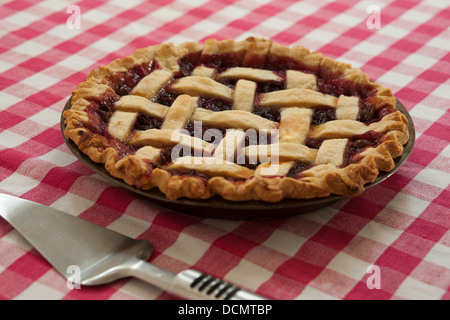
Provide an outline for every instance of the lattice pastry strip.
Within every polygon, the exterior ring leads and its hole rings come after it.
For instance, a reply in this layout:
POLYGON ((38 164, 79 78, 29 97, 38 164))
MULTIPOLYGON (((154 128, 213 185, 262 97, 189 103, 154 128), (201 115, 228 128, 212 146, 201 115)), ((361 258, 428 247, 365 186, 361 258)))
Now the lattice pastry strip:
POLYGON ((233 93, 232 89, 212 79, 207 77, 197 76, 188 76, 175 81, 170 87, 170 90, 176 93, 183 94, 187 94, 191 96, 216 97, 231 100, 233 93))
POLYGON ((332 139, 328 140, 325 140, 321 145, 316 156, 315 160, 315 164, 332 164, 338 167, 342 166, 344 161, 345 152, 347 148, 348 143, 348 139, 332 139))
POLYGON ((272 71, 259 69, 249 68, 236 67, 234 68, 230 68, 216 75, 215 79, 220 80, 225 78, 228 79, 244 79, 259 82, 281 82, 283 79, 272 71))
POLYGON ((252 110, 254 105, 256 89, 257 89, 257 84, 252 81, 242 79, 237 81, 235 88, 234 95, 234 103, 233 108, 236 110, 240 110, 245 111, 250 113, 252 110))
POLYGON ((136 120, 138 115, 139 114, 135 112, 131 112, 117 111, 112 115, 108 125, 108 131, 112 136, 117 138, 120 140, 125 140, 127 139, 136 120))
POLYGON ((188 169, 193 170, 212 176, 217 176, 217 175, 236 178, 247 179, 253 176, 255 170, 252 170, 234 163, 230 162, 214 157, 197 157, 188 156, 184 157, 181 157, 177 159, 171 164, 166 167, 170 170, 183 169, 188 169))
POLYGON ((295 88, 265 93, 260 95, 260 105, 264 107, 311 107, 313 108, 319 105, 323 105, 331 107, 336 107, 337 103, 337 98, 333 96, 324 94, 319 92, 307 89, 301 89, 295 88))
POLYGON ((292 70, 287 70, 286 73, 286 89, 292 89, 299 88, 308 89, 316 91, 318 90, 316 76, 312 74, 308 74, 300 71, 292 70))
POLYGON ((317 139, 329 139, 350 138, 357 135, 361 135, 371 131, 382 133, 386 133, 390 131, 395 131, 404 132, 406 124, 402 120, 402 116, 396 113, 391 113, 379 121, 367 125, 361 122, 353 120, 339 120, 327 122, 314 127, 310 132, 310 137, 317 139))
POLYGON ((151 100, 161 89, 163 87, 172 79, 172 73, 168 71, 164 70, 155 70, 147 76, 142 79, 133 89, 130 94, 141 96, 151 100))
POLYGON ((358 97, 350 96, 345 96, 341 95, 338 100, 337 102, 336 109, 336 119, 341 120, 347 119, 350 120, 357 120, 359 112, 360 112, 359 103, 359 99, 358 97))

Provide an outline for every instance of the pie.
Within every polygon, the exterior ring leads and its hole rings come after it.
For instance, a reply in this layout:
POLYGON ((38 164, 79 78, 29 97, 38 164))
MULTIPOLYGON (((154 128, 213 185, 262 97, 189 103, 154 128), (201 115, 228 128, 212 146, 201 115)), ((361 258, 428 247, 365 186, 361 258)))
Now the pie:
POLYGON ((174 200, 181 198, 206 199, 216 196, 232 201, 258 200, 276 203, 286 198, 301 199, 324 197, 334 194, 345 196, 358 196, 364 191, 364 185, 374 181, 381 171, 390 171, 395 167, 394 159, 402 154, 409 137, 406 117, 396 109, 396 99, 390 89, 370 81, 369 76, 356 68, 300 46, 286 47, 267 39, 250 37, 242 41, 208 39, 202 43, 188 42, 177 45, 166 43, 139 49, 127 57, 115 60, 90 72, 86 80, 75 87, 70 101, 71 107, 64 112, 65 126, 64 134, 76 144, 78 148, 94 162, 103 164, 110 174, 141 190, 157 188, 169 199, 174 200))

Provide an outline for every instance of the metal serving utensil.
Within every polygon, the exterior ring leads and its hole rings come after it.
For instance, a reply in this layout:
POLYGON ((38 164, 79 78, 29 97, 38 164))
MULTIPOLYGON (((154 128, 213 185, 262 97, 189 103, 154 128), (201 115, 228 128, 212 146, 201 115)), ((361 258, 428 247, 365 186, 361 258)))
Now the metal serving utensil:
POLYGON ((135 277, 161 289, 178 298, 196 300, 265 300, 265 298, 218 279, 210 275, 191 269, 185 270, 175 274, 151 264, 146 261, 151 255, 153 248, 151 243, 146 240, 136 240, 98 225, 47 206, 5 194, 0 194, 0 215, 12 225, 47 261, 64 277, 70 281, 75 281, 72 266, 79 268, 79 284, 88 286, 105 284, 126 277, 135 277))

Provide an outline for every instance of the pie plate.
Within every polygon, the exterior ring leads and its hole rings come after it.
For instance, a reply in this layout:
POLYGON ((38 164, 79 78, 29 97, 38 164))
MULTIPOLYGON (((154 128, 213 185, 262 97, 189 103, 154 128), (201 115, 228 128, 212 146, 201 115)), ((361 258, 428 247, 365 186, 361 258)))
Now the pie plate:
MULTIPOLYGON (((285 199, 276 203, 272 203, 260 201, 249 201, 235 202, 216 197, 204 200, 197 200, 182 198, 175 200, 170 200, 161 192, 156 188, 148 190, 142 190, 130 185, 125 182, 110 175, 106 170, 103 164, 93 162, 90 158, 80 151, 75 144, 75 143, 63 135, 65 142, 70 150, 82 163, 114 185, 127 189, 139 195, 153 203, 165 208, 186 214, 211 218, 239 220, 260 219, 273 219, 297 215, 328 206, 335 202, 346 198, 338 195, 332 195, 324 198, 304 199, 285 199)), ((404 146, 404 150, 401 156, 394 159, 395 165, 394 169, 389 172, 381 172, 374 182, 365 185, 365 189, 373 187, 393 175, 404 163, 412 152, 415 141, 415 129, 412 119, 407 110, 399 100, 395 108, 405 115, 408 121, 408 127, 410 136, 408 142, 404 146)), ((65 129, 64 117, 61 115, 61 129, 63 133, 65 129)), ((70 98, 65 105, 64 111, 71 107, 70 98)))

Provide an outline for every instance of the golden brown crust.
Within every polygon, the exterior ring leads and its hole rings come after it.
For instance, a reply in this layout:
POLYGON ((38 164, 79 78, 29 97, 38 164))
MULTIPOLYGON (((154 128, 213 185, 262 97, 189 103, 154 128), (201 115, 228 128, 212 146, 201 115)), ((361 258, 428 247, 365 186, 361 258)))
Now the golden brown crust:
MULTIPOLYGON (((301 46, 285 47, 265 39, 250 38, 239 42, 231 40, 219 41, 212 39, 206 40, 203 45, 191 41, 177 46, 170 44, 163 44, 137 50, 130 56, 116 60, 91 72, 85 81, 79 84, 73 92, 71 100, 72 107, 64 113, 66 127, 64 134, 76 144, 92 161, 105 164, 105 168, 111 175, 143 190, 157 188, 172 200, 184 197, 195 199, 207 199, 217 195, 231 201, 260 200, 271 202, 276 202, 286 198, 302 199, 328 196, 332 194, 347 196, 355 196, 364 192, 364 184, 374 181, 380 171, 391 171, 394 166, 394 159, 402 154, 404 145, 409 137, 406 118, 399 112, 393 112, 385 120, 388 124, 381 129, 384 135, 380 144, 372 148, 367 148, 355 156, 356 162, 344 167, 337 167, 330 163, 316 165, 302 172, 300 178, 282 177, 253 176, 249 179, 231 179, 221 176, 215 176, 208 179, 196 176, 174 174, 170 171, 158 166, 158 160, 152 161, 133 153, 123 156, 113 147, 105 136, 90 129, 91 121, 88 109, 94 99, 107 95, 119 98, 111 87, 114 75, 128 70, 145 62, 158 63, 161 69, 170 72, 179 72, 178 60, 190 53, 201 52, 208 54, 232 52, 243 62, 241 66, 247 66, 253 61, 251 67, 263 66, 267 57, 289 57, 294 63, 300 63, 320 76, 326 74, 333 77, 344 77, 357 85, 370 87, 377 92, 370 97, 370 103, 379 109, 387 107, 394 111, 396 100, 391 90, 371 82, 368 76, 359 69, 353 68, 349 65, 324 56, 317 52, 312 52, 301 46), (254 56, 260 57, 255 63, 254 56)), ((326 128, 318 126, 312 130, 313 134, 326 128)), ((358 135, 362 129, 359 127, 355 129, 358 135)), ((158 154, 157 148, 151 152, 158 154)), ((301 89, 291 89, 297 92, 301 89)))

